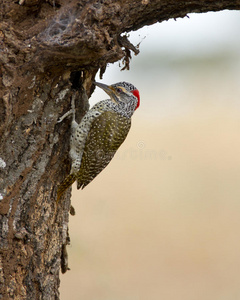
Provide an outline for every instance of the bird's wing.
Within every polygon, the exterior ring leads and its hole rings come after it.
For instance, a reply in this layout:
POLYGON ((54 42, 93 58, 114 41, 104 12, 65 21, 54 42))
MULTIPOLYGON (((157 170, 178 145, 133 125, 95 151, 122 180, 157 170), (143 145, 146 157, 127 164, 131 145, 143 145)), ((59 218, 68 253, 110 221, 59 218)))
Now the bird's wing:
POLYGON ((108 164, 111 160, 118 149, 125 139, 128 133, 131 126, 131 119, 125 117, 114 112, 105 111, 98 117, 93 121, 87 138, 85 144, 83 155, 82 157, 80 169, 76 176, 77 176, 77 188, 83 188, 93 180, 108 164))
POLYGON ((76 178, 75 174, 71 174, 69 175, 68 175, 62 183, 58 186, 57 195, 57 203, 58 203, 62 195, 68 187, 70 187, 76 179, 76 178))

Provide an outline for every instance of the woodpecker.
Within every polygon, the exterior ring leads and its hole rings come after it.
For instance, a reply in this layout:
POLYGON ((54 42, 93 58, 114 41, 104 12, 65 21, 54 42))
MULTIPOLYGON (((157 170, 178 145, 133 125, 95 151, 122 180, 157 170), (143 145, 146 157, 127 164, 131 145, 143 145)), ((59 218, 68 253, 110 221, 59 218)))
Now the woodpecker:
POLYGON ((115 154, 117 150, 126 138, 131 126, 131 118, 135 110, 139 107, 140 101, 140 97, 139 92, 135 86, 126 82, 121 82, 111 85, 95 82, 94 84, 105 91, 111 98, 97 103, 88 111, 79 124, 75 120, 75 110, 73 102, 72 107, 73 118, 71 128, 72 131, 70 143, 70 157, 72 161, 71 172, 60 185, 57 192, 57 203, 65 190, 72 185, 73 182, 77 180, 77 188, 82 189, 90 183, 109 163, 115 154))

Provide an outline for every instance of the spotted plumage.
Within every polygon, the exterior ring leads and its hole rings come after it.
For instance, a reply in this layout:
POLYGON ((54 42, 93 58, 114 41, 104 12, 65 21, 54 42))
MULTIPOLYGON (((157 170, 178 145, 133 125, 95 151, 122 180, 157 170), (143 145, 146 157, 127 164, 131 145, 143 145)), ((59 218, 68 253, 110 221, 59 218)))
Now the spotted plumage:
POLYGON ((75 118, 73 118, 72 125, 72 132, 70 144, 70 156, 72 160, 72 165, 70 174, 58 188, 57 196, 57 200, 59 200, 64 191, 77 179, 77 188, 83 188, 93 180, 109 163, 118 149, 125 139, 131 127, 131 117, 138 106, 140 101, 139 92, 131 83, 121 82, 109 86, 99 83, 94 83, 104 90, 110 97, 109 99, 101 101, 94 105, 92 109, 90 109, 79 124, 76 123, 75 118))

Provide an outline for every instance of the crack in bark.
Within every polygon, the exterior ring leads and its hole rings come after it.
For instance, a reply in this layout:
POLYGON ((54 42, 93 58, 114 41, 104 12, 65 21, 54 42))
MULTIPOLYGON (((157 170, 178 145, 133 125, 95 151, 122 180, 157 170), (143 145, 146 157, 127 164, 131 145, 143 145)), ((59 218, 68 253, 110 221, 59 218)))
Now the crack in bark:
POLYGON ((81 90, 82 84, 90 97, 94 89, 92 83, 98 70, 102 76, 108 64, 123 59, 124 69, 129 69, 132 51, 136 56, 140 50, 130 43, 126 36, 122 34, 156 22, 185 16, 192 12, 218 11, 225 9, 240 9, 240 0, 224 1, 215 1, 203 0, 199 1, 149 0, 136 1, 124 0, 112 1, 76 0, 66 1, 22 0, 18 2, 6 0, 0 6, 0 129, 1 138, 0 157, 7 165, 0 169, 0 249, 0 294, 3 299, 59 299, 59 267, 64 272, 68 269, 66 247, 69 242, 68 229, 68 222, 70 206, 70 191, 66 193, 61 206, 55 206, 56 186, 69 170, 68 148, 70 120, 64 121, 61 125, 57 124, 58 116, 70 108, 70 99, 74 94, 79 101, 77 107, 80 119, 88 108, 88 103, 81 90), (83 71, 83 77, 79 76, 83 71))

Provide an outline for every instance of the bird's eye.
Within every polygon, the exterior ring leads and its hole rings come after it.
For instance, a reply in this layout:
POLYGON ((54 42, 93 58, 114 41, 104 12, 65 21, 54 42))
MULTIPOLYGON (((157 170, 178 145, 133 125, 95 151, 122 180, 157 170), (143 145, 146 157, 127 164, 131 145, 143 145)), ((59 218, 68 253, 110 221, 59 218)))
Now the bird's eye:
POLYGON ((121 88, 117 88, 117 92, 120 93, 122 93, 122 89, 121 88))

